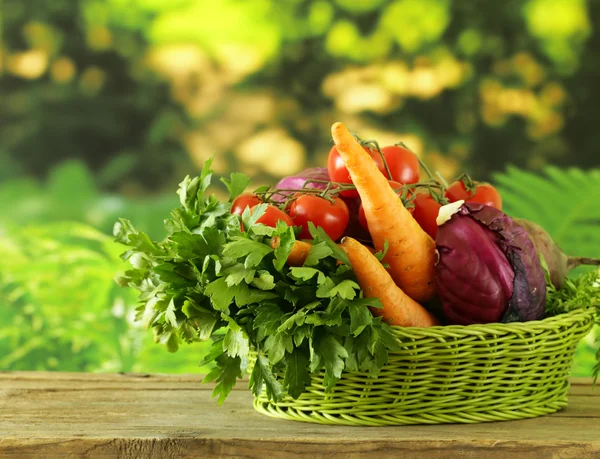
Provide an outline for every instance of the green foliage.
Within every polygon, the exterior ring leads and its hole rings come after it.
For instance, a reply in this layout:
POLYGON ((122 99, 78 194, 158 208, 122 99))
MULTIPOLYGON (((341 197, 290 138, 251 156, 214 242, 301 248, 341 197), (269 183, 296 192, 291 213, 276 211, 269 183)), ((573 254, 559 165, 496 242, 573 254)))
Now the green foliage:
POLYGON ((139 324, 133 324, 133 310, 135 298, 131 291, 121 289, 114 281, 114 276, 123 267, 119 255, 121 248, 108 236, 88 226, 77 223, 60 222, 26 226, 1 226, 0 253, 0 370, 123 371, 187 372, 196 371, 203 352, 202 347, 183 353, 175 359, 164 360, 165 351, 154 344, 139 324))
POLYGON ((100 177, 111 178, 104 184, 116 189, 123 180, 154 189, 173 177, 177 163, 185 163, 187 159, 177 132, 187 123, 187 118, 180 104, 172 100, 167 83, 141 62, 148 46, 142 31, 158 13, 151 8, 144 8, 141 1, 132 9, 129 2, 86 0, 67 0, 52 2, 37 2, 33 10, 20 0, 3 0, 2 5, 2 50, 15 55, 16 62, 24 51, 36 51, 41 71, 26 64, 11 66, 0 74, 0 119, 0 158, 7 156, 9 161, 18 163, 25 173, 42 177, 59 161, 74 158, 82 158, 100 177))
POLYGON ((172 218, 165 222, 170 234, 161 242, 154 242, 124 219, 119 220, 114 229, 115 238, 130 249, 122 255, 133 265, 119 280, 120 285, 132 287, 141 293, 136 316, 152 329, 157 340, 168 345, 170 351, 177 351, 181 342, 193 343, 205 341, 211 334, 214 342, 204 363, 214 362, 215 368, 206 376, 206 381, 216 381, 215 392, 221 404, 237 380, 247 370, 250 349, 257 351, 257 358, 249 384, 256 395, 265 384, 268 398, 278 399, 286 392, 296 397, 304 391, 309 378, 308 373, 324 368, 326 390, 332 389, 345 369, 354 370, 363 369, 375 377, 387 361, 388 349, 397 349, 398 343, 390 338, 389 326, 370 314, 368 306, 378 305, 376 300, 360 298, 360 288, 348 263, 338 265, 340 248, 320 229, 311 228, 315 244, 310 267, 290 268, 284 262, 289 254, 294 237, 293 229, 280 222, 275 229, 256 223, 265 210, 265 206, 257 206, 251 214, 247 208, 241 217, 246 231, 240 231, 240 217, 229 212, 232 198, 249 182, 242 174, 232 174, 227 184, 232 193, 227 203, 206 194, 211 177, 209 160, 198 178, 186 177, 179 189, 181 207, 171 212, 172 218), (286 252, 276 251, 271 247, 271 237, 279 237, 286 252), (355 339, 346 339, 351 333, 355 339))
POLYGON ((575 371, 587 377, 592 373, 595 381, 600 374, 600 270, 594 270, 575 279, 567 279, 561 289, 557 291, 552 283, 548 281, 547 302, 546 311, 552 315, 568 312, 580 308, 593 307, 596 312, 596 322, 588 337, 580 342, 577 350, 575 371))
POLYGON ((159 237, 163 230, 162 220, 155 216, 165 214, 177 203, 176 194, 150 197, 130 198, 121 195, 102 192, 98 187, 90 170, 80 161, 68 161, 53 169, 45 183, 41 183, 33 179, 19 178, 0 182, 0 227, 7 225, 19 225, 42 224, 49 222, 76 221, 90 225, 105 233, 110 233, 115 220, 121 215, 125 214, 141 228, 153 237, 159 237))
POLYGON ((600 170, 583 171, 575 168, 563 170, 553 167, 544 168, 544 175, 535 174, 510 166, 504 174, 495 174, 494 179, 503 198, 505 212, 512 216, 526 218, 541 225, 561 248, 570 256, 600 257, 600 170))
MULTIPOLYGON (((600 170, 561 169, 550 167, 544 169, 544 176, 525 171, 510 166, 505 173, 494 175, 494 180, 504 200, 504 211, 511 216, 525 218, 540 224, 567 255, 600 258, 600 189, 600 170)), ((579 344, 573 374, 577 376, 589 376, 596 365, 595 355, 600 338, 600 326, 591 331, 590 335, 579 344)), ((554 293, 553 297, 556 303, 556 308, 560 308, 565 295, 575 297, 569 304, 579 306, 599 295, 600 287, 597 283, 586 283, 585 278, 578 281, 568 280, 563 290, 554 293), (584 289, 577 287, 583 282, 584 289)), ((590 268, 580 267, 570 272, 572 278, 579 276, 590 268)))
POLYGON ((130 370, 134 364, 135 340, 124 317, 133 302, 130 293, 118 289, 112 278, 118 266, 116 247, 108 237, 89 227, 73 223, 58 223, 33 227, 5 228, 0 243, 0 302, 2 306, 2 316, 0 320, 0 369, 55 369, 75 371, 86 371, 104 368, 130 370))
POLYGON ((125 185, 150 189, 163 188, 192 166, 185 150, 199 164, 213 148, 227 158, 222 170, 239 168, 234 150, 248 137, 265 128, 283 129, 304 146, 310 163, 329 147, 329 127, 322 119, 353 117, 353 123, 386 132, 403 131, 419 137, 426 152, 443 152, 454 166, 464 163, 479 178, 484 179, 510 161, 520 167, 539 168, 550 161, 559 165, 594 166, 598 136, 595 113, 598 34, 591 33, 600 10, 585 0, 509 0, 501 2, 430 0, 300 0, 281 2, 265 0, 175 0, 167 2, 140 0, 67 0, 41 3, 31 10, 20 0, 4 0, 2 46, 6 56, 1 77, 0 176, 19 173, 44 176, 58 160, 81 158, 99 177, 104 188, 119 189, 125 185), (271 98, 267 116, 230 107, 236 95, 266 95, 271 98), (185 141, 190 130, 200 135, 202 147, 185 141), (236 124, 237 135, 215 126, 236 124))

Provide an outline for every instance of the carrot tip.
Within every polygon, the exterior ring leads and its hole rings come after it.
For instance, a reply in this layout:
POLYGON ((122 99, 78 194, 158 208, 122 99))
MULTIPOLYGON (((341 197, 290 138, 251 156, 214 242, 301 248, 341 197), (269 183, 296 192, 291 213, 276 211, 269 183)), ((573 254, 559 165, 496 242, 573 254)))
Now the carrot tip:
POLYGON ((341 130, 342 129, 345 127, 343 123, 341 122, 336 122, 332 124, 331 130, 332 132, 341 130))
POLYGON ((272 238, 271 243, 271 247, 272 249, 276 249, 279 247, 280 243, 280 237, 278 236, 276 236, 272 238))

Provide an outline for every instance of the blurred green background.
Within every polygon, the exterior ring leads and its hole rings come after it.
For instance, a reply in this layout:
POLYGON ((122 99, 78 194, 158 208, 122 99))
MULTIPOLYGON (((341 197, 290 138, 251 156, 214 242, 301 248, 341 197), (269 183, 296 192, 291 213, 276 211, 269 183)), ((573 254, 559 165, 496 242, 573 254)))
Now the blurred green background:
MULTIPOLYGON (((403 140, 433 168, 451 180, 463 170, 500 186, 507 213, 536 220, 571 254, 600 257, 599 85, 600 65, 600 0, 333 0, 52 0, 1 0, 0 59, 0 370, 130 371, 197 372, 203 345, 185 346, 171 355, 132 320, 135 294, 117 287, 112 278, 123 267, 118 256, 122 250, 110 237, 113 222, 122 215, 158 239, 162 234, 162 220, 176 204, 175 186, 187 174, 194 174, 212 154, 216 172, 243 171, 254 177, 254 185, 268 184, 309 165, 324 165, 330 146, 329 126, 339 119, 364 138, 374 138, 385 144, 403 140)), ((580 344, 574 374, 590 375, 596 331, 580 344)))

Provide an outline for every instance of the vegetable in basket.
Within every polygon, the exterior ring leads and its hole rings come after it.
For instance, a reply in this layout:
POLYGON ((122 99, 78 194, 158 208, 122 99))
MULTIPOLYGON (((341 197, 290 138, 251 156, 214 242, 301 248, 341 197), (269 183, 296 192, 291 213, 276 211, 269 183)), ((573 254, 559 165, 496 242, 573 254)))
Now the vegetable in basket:
POLYGON ((282 191, 279 191, 270 198, 276 202, 284 202, 290 194, 296 193, 293 191, 287 191, 285 190, 312 189, 316 189, 325 190, 330 179, 329 177, 327 168, 319 167, 311 167, 313 168, 308 168, 292 176, 285 177, 278 182, 275 188, 282 191), (316 181, 310 181, 311 179, 316 181))
POLYGON ((332 134, 336 147, 346 166, 361 198, 370 233, 376 250, 381 251, 387 243, 389 247, 383 261, 389 264, 389 272, 397 285, 408 295, 416 301, 427 301, 435 296, 435 244, 432 238, 426 234, 406 208, 377 166, 343 124, 338 122, 332 126, 332 134))
POLYGON ((445 315, 451 323, 463 325, 479 323, 526 321, 543 318, 545 310, 546 284, 543 269, 534 245, 524 228, 498 209, 484 204, 458 201, 443 208, 440 212, 440 225, 436 240, 439 258, 436 268, 436 282, 445 315), (457 212, 450 216, 444 214, 454 208, 457 212))
MULTIPOLYGON (((388 362, 388 353, 402 350, 396 333, 389 325, 425 328, 439 323, 422 305, 436 294, 436 244, 427 234, 440 206, 453 198, 444 195, 446 188, 424 167, 430 179, 417 183, 402 182, 393 189, 388 178, 399 180, 385 160, 393 157, 383 147, 383 169, 340 122, 332 126, 336 154, 342 158, 349 182, 330 181, 322 167, 302 172, 274 188, 264 187, 245 193, 250 178, 236 172, 221 180, 229 189, 230 197, 225 202, 208 193, 211 160, 207 161, 199 177, 184 179, 178 191, 181 204, 165 222, 166 238, 155 242, 123 218, 114 226, 116 239, 130 248, 122 257, 133 265, 117 282, 141 291, 137 318, 153 331, 156 340, 175 352, 181 342, 214 341, 203 363, 215 363, 205 381, 216 381, 214 393, 221 403, 239 379, 252 368, 249 386, 257 398, 264 391, 268 399, 278 401, 286 394, 297 399, 317 375, 326 392, 330 392, 345 371, 360 372, 375 378, 388 362), (345 216, 337 227, 327 224, 327 215, 337 202, 342 214, 349 210, 351 218, 344 231, 345 216), (354 223, 366 236, 366 246, 348 235, 354 223), (339 204, 342 191, 357 191, 359 198, 343 198, 347 208, 339 204), (364 211, 368 233, 358 223, 361 204, 364 211)), ((478 203, 454 204, 461 209, 437 231, 440 261, 437 267, 439 295, 454 324, 525 320, 544 316, 545 275, 526 231, 498 210, 478 203)), ((563 290, 547 290, 550 316, 589 305, 596 293, 568 280, 563 290)))
POLYGON ((562 287, 569 271, 581 265, 600 265, 600 259, 584 257, 575 257, 566 255, 541 226, 529 220, 518 218, 513 219, 520 225, 523 226, 532 240, 537 250, 543 257, 548 267, 551 281, 558 290, 562 287))
POLYGON ((207 192, 212 174, 208 160, 200 177, 184 179, 179 190, 181 204, 164 223, 168 234, 162 241, 154 241, 123 218, 114 227, 116 240, 129 247, 122 258, 136 262, 118 279, 119 284, 139 290, 141 296, 136 318, 153 331, 155 340, 174 352, 182 342, 191 343, 212 339, 213 345, 203 364, 215 363, 205 381, 216 381, 214 393, 221 403, 250 366, 251 349, 257 353, 249 385, 256 396, 264 390, 270 399, 279 400, 286 393, 295 398, 301 395, 311 380, 309 374, 323 370, 323 386, 330 391, 345 371, 363 371, 375 377, 387 362, 388 352, 400 349, 388 325, 368 310, 381 304, 377 299, 363 298, 346 254, 322 229, 309 224, 313 239, 307 252, 301 267, 290 266, 287 261, 297 242, 294 229, 281 221, 272 227, 257 222, 266 214, 266 203, 244 208, 241 216, 231 213, 232 204, 248 185, 248 177, 234 173, 225 182, 230 192, 230 200, 222 201, 207 192))
MULTIPOLYGON (((404 145, 400 143, 395 145, 386 146, 382 148, 374 141, 361 142, 361 146, 372 162, 388 180, 404 184, 411 184, 419 182, 420 174, 420 166, 419 161, 415 154, 404 145)), ((331 148, 328 158, 328 172, 330 179, 334 182, 349 184, 355 183, 344 158, 344 156, 335 146, 331 148)), ((340 192, 344 198, 355 198, 359 196, 358 190, 353 189, 340 192)))
POLYGON ((439 325, 439 321, 429 312, 414 300, 403 292, 394 282, 390 275, 376 257, 369 249, 356 240, 346 236, 341 242, 340 246, 348 256, 351 265, 355 273, 357 280, 363 291, 365 298, 378 298, 381 302, 383 308, 370 308, 374 315, 383 317, 384 321, 393 325, 409 327, 428 327, 439 325))

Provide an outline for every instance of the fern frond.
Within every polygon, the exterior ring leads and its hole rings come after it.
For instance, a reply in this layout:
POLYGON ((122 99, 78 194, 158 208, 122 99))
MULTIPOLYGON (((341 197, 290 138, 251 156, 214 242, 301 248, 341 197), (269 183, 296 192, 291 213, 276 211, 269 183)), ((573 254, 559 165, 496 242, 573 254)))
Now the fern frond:
POLYGON ((542 175, 524 171, 513 167, 508 167, 506 172, 494 175, 494 181, 503 198, 505 212, 511 216, 529 219, 541 225, 568 255, 592 257, 600 257, 600 170, 583 171, 575 168, 561 169, 554 167, 547 167, 542 175))

